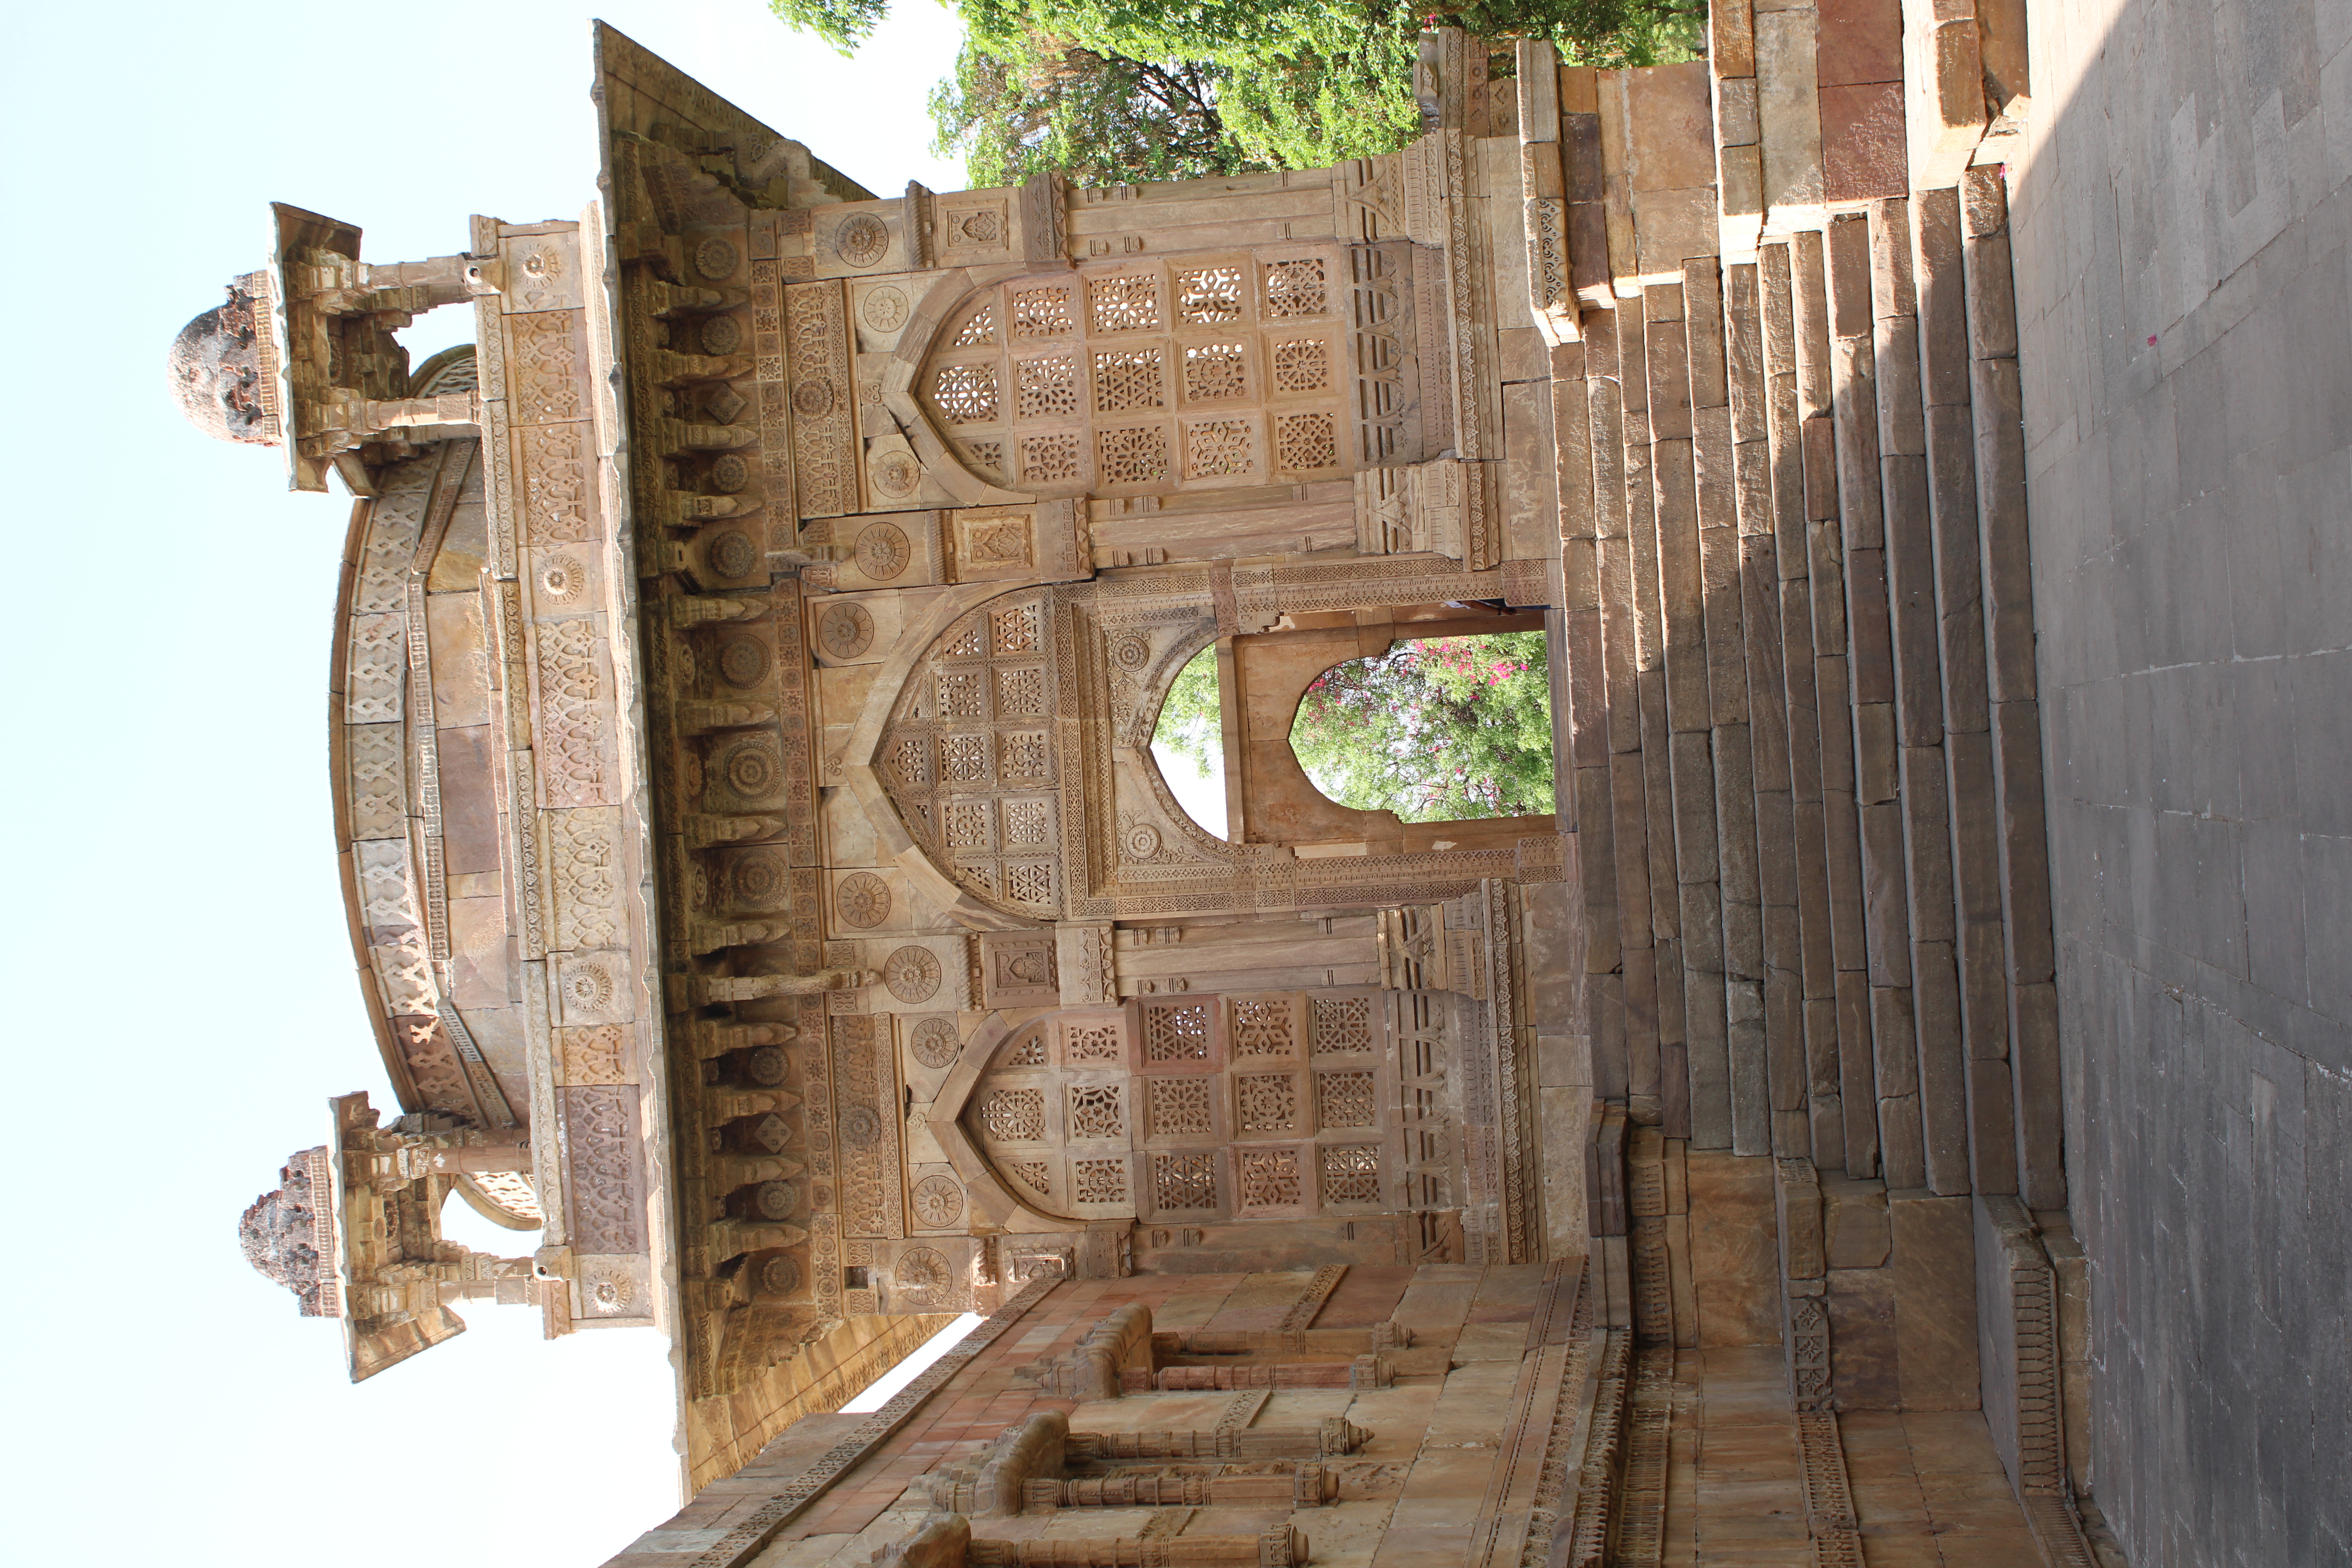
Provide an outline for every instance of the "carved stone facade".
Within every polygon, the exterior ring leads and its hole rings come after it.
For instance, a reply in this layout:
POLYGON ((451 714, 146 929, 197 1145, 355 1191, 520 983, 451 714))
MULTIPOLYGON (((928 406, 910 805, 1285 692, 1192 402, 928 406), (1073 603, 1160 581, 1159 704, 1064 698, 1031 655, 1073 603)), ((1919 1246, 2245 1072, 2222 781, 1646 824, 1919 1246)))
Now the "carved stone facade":
MULTIPOLYGON (((965 1430, 878 1546, 905 1563, 1299 1563, 1304 1512, 1394 1502, 1371 1534, 1486 1565, 1662 1560, 1683 1433, 1779 1402, 1761 1459, 1791 1552, 1855 1562, 1875 1494, 1848 1487, 1843 1448, 1882 1415, 1965 1414, 1958 1448, 2015 1479, 2018 1542, 2080 1545, 2063 1445, 2069 1399, 2054 1143, 2030 834, 1986 840, 1966 695, 1995 615, 1937 563, 1979 541, 1923 488, 1996 420, 1949 353, 1995 310, 1997 177, 1969 173, 1966 256, 1955 192, 1792 183, 1776 14, 1718 9, 1709 61, 1603 73, 1437 31, 1424 41, 1418 139, 1341 168, 1081 191, 1046 176, 1015 188, 877 197, 607 27, 596 34, 605 202, 577 223, 475 222, 464 254, 401 268, 361 264, 357 227, 282 207, 272 262, 239 288, 278 328, 231 433, 279 438, 301 486, 336 471, 358 496, 336 629, 339 842, 369 1003, 404 1108, 479 1157, 418 1177, 353 1114, 251 1224, 257 1265, 354 1330, 354 1376, 455 1332, 445 1301, 482 1283, 421 1234, 388 1254, 316 1205, 321 1186, 440 1180, 540 1244, 491 1293, 541 1303, 550 1330, 660 1325, 677 1337, 694 1484, 823 1449, 764 1505, 674 1546, 703 1568, 823 1562, 876 1518, 828 1487, 886 1457, 927 1399, 982 1358, 1042 1402, 1009 1432, 965 1430), (1558 812, 1415 825, 1321 797, 1288 744, 1289 715, 1320 673, 1402 637, 1544 628, 1553 649, 1558 812), (1177 671, 1213 648, 1224 678, 1228 822, 1211 832, 1179 806, 1150 744, 1177 671), (980 1337, 868 1423, 824 1415, 921 1324, 992 1313, 980 1337), (415 310, 468 301, 475 347, 409 373, 393 334, 415 310), (1097 1532, 1087 1514, 1155 1509, 1133 1540, 1097 1532), (1480 1500, 1423 1509, 1416 1465, 1480 1500)), ((1802 68, 1819 163, 1850 92, 1802 68)), ((1801 12, 1832 39, 1885 26, 1801 12)))

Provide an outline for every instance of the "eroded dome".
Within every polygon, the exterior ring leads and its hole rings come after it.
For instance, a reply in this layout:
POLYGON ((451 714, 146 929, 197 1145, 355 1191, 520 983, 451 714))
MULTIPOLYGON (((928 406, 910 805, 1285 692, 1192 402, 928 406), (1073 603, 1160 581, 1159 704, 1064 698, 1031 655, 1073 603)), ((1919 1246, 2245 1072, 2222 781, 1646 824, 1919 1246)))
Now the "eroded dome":
POLYGON ((313 1205, 322 1199, 312 1193, 307 1161, 299 1154, 281 1170, 281 1187, 258 1198, 243 1213, 239 1228, 240 1247, 247 1262, 261 1275, 296 1293, 305 1315, 320 1315, 321 1277, 331 1277, 332 1261, 320 1258, 312 1243, 317 1233, 313 1205))
POLYGON ((272 446, 279 441, 278 423, 266 400, 265 334, 267 304, 242 282, 228 286, 226 302, 194 318, 181 331, 171 347, 167 369, 172 394, 190 423, 215 439, 272 446))

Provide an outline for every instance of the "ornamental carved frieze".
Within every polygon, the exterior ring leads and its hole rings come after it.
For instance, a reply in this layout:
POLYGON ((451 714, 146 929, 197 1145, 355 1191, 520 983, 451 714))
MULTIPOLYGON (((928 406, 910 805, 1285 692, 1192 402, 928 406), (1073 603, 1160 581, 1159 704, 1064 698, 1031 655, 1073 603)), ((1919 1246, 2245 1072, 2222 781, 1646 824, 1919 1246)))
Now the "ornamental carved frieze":
POLYGON ((853 1237, 898 1238, 905 1234, 898 1089, 887 1021, 869 1016, 834 1016, 827 1020, 834 1064, 835 1132, 839 1152, 839 1210, 845 1233, 853 1237))
POLYGON ((845 299, 841 283, 826 281, 787 286, 784 289, 783 320, 798 511, 802 517, 832 517, 860 511, 857 444, 853 421, 856 394, 851 373, 845 299))

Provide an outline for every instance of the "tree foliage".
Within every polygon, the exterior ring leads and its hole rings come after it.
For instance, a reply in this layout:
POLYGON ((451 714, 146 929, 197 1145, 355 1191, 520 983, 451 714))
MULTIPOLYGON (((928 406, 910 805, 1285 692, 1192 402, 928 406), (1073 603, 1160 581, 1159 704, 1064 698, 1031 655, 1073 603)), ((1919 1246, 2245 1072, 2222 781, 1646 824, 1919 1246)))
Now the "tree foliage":
POLYGON ((1208 777, 1215 766, 1221 765, 1223 750, 1222 712, 1214 645, 1203 647, 1179 671, 1162 704, 1153 737, 1154 750, 1164 749, 1192 761, 1200 777, 1208 777))
MULTIPOLYGON (((1475 637, 1400 640, 1382 654, 1352 659, 1320 675, 1303 697, 1290 731, 1292 748, 1316 787, 1340 805, 1365 810, 1391 810, 1403 820, 1420 823, 1553 812, 1553 745, 1545 634, 1530 631, 1475 637)), ((1204 648, 1180 670, 1163 703, 1154 733, 1154 749, 1188 758, 1204 777, 1222 761, 1222 715, 1213 648, 1204 648)))
POLYGON ((791 27, 817 35, 845 56, 852 55, 887 15, 888 0, 770 0, 772 11, 791 27))
MULTIPOLYGON (((954 74, 930 96, 940 154, 962 154, 974 186, 1010 184, 1048 168, 1088 184, 1210 176, 1275 168, 1310 168, 1397 150, 1420 130, 1412 81, 1418 34, 1432 22, 1454 23, 1486 39, 1551 38, 1570 61, 1598 66, 1648 65, 1691 58, 1704 47, 1705 0, 1463 0, 1438 9, 1381 0, 953 0, 968 33, 954 74)), ((851 53, 886 16, 888 0, 770 0, 778 16, 851 53)))
POLYGON ((958 0, 968 35, 956 86, 980 77, 979 59, 997 61, 1016 90, 995 100, 935 96, 933 105, 942 151, 963 149, 973 178, 1005 164, 1001 149, 1009 142, 1084 149, 1071 163, 1110 170, 1107 183, 1168 177, 1147 163, 1119 166, 1121 142, 1151 140, 1179 121, 1211 144, 1194 149, 1188 173, 1225 174, 1274 167, 1310 167, 1402 144, 1418 125, 1410 89, 1413 34, 1395 22, 1410 13, 1385 0, 1362 6, 1323 5, 1286 10, 1260 0, 958 0), (1124 88, 1142 123, 1101 136, 1110 120, 1085 112, 1116 101, 1111 96, 1073 92, 1058 79, 1082 58, 1088 79, 1124 88), (1000 108, 999 115, 966 118, 974 107, 1000 108), (1171 114, 1168 85, 1181 87, 1171 114))
POLYGON ((1055 171, 1084 185, 1223 175, 1262 166, 1247 158, 1227 132, 1217 105, 1219 68, 1192 60, 1156 64, 1061 43, 1029 27, 988 47, 969 37, 958 58, 956 74, 935 88, 929 102, 937 132, 933 152, 944 156, 961 153, 971 184, 982 188, 1017 184, 1035 174, 1055 171))
POLYGON ((1291 745, 1316 787, 1340 805, 1367 810, 1388 809, 1405 821, 1423 822, 1549 813, 1554 810, 1552 733, 1545 634, 1534 631, 1474 637, 1399 640, 1382 654, 1360 658, 1326 672, 1307 689, 1292 726, 1291 745))

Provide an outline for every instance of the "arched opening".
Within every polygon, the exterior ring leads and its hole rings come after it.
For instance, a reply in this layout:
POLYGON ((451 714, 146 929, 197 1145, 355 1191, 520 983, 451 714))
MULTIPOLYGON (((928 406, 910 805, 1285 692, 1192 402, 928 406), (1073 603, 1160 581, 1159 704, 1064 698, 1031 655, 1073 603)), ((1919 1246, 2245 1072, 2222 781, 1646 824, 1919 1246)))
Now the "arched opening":
POLYGON ((1307 779, 1330 801, 1356 810, 1391 812, 1406 824, 1541 815, 1554 809, 1554 758, 1546 633, 1538 628, 1474 635, 1397 637, 1385 650, 1344 660, 1315 678, 1300 699, 1288 740, 1307 779))
POLYGON ((1225 673, 1229 802, 1235 842, 1287 846, 1301 858, 1511 847, 1527 835, 1556 830, 1543 616, 1480 603, 1444 603, 1286 615, 1268 632, 1234 636, 1225 673))
POLYGON ((1200 827, 1219 838, 1230 838, 1226 787, 1225 727, 1217 645, 1204 645, 1179 670, 1161 704, 1150 744, 1153 759, 1175 799, 1200 827))

